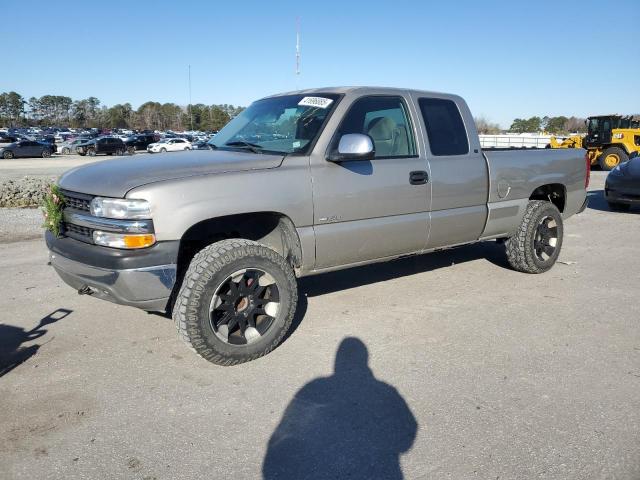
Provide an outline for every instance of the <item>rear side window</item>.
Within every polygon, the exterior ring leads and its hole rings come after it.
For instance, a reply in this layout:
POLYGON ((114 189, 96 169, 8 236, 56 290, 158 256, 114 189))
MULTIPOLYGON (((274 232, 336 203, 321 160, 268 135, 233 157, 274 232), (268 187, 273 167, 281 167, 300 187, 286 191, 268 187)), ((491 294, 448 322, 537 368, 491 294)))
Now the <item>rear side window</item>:
POLYGON ((458 155, 466 155, 469 151, 469 145, 467 136, 462 117, 456 104, 452 100, 432 98, 420 98, 419 103, 420 109, 425 123, 431 151, 433 155, 437 156, 458 155))

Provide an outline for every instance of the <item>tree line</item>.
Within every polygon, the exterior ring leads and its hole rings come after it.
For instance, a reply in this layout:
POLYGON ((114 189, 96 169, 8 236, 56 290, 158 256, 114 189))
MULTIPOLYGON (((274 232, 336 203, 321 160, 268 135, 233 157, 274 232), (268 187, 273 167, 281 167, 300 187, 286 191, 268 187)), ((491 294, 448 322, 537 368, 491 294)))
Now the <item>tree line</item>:
MULTIPOLYGON (((546 116, 542 117, 534 116, 527 119, 515 118, 507 132, 514 133, 532 133, 543 132, 556 135, 567 135, 571 133, 586 133, 585 119, 573 116, 569 117, 563 116, 550 117, 546 116)), ((481 117, 475 119, 478 133, 483 134, 499 134, 504 132, 497 123, 493 123, 481 117)))
POLYGON ((0 93, 0 126, 12 127, 31 126, 50 126, 80 128, 118 128, 183 131, 188 130, 216 131, 221 129, 229 120, 239 114, 244 108, 228 104, 210 105, 199 104, 183 106, 173 103, 145 102, 135 110, 130 103, 117 104, 110 107, 101 104, 99 99, 92 96, 85 99, 75 100, 68 96, 47 95, 26 99, 15 91, 0 93))

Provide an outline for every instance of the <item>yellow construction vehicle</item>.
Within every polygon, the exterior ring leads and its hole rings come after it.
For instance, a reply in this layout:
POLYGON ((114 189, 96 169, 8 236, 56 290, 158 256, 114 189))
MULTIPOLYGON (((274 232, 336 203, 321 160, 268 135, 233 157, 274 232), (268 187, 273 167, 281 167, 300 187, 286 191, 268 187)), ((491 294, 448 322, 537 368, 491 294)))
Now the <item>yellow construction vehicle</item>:
POLYGON ((587 134, 583 136, 574 134, 559 141, 554 137, 550 138, 549 148, 585 148, 592 165, 599 165, 604 170, 610 170, 631 157, 640 154, 640 115, 632 115, 626 116, 618 115, 591 116, 586 120, 587 128, 587 134))

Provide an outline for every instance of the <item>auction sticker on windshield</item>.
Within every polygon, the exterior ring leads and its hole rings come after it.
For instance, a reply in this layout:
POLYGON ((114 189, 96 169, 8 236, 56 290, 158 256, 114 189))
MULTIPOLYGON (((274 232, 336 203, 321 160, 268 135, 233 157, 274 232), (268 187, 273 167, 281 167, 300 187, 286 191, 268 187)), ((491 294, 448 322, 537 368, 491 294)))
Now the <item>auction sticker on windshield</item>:
POLYGON ((328 108, 333 101, 333 99, 326 98, 322 97, 305 97, 297 104, 300 106, 304 106, 315 107, 324 109, 328 108))

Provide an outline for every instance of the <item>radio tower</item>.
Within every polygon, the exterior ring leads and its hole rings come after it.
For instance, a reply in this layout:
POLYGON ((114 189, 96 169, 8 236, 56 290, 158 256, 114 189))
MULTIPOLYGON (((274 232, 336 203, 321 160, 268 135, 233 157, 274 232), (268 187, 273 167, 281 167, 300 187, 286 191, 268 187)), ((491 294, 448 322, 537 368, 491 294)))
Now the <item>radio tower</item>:
POLYGON ((299 86, 300 66, 300 19, 301 18, 297 17, 296 22, 296 77, 296 87, 298 90, 299 86))

